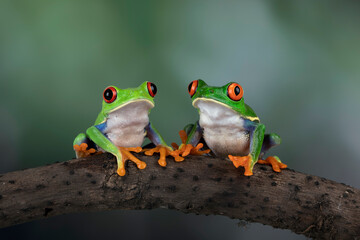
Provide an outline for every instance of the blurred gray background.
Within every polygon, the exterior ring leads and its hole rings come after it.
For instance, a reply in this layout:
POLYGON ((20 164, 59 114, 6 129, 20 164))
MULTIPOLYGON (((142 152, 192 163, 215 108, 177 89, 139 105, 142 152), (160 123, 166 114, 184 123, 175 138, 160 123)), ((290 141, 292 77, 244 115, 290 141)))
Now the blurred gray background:
MULTIPOLYGON (((190 81, 201 78, 210 85, 219 86, 234 80, 243 86, 245 100, 259 116, 269 132, 276 132, 283 138, 283 145, 271 150, 294 170, 324 177, 360 188, 359 104, 360 100, 360 1, 151 1, 14 1, 2 0, 0 4, 0 127, 0 173, 73 159, 72 143, 75 136, 93 124, 101 108, 102 90, 111 83, 121 88, 136 87, 144 81, 153 81, 158 87, 155 109, 150 113, 150 119, 169 143, 179 140, 177 132, 186 124, 198 120, 197 112, 191 105, 187 87, 190 81)), ((238 226, 239 221, 217 216, 195 216, 168 210, 120 211, 66 215, 20 225, 0 230, 0 239, 80 239, 116 238, 131 239, 257 239, 265 238, 305 239, 291 232, 257 224, 238 226)))

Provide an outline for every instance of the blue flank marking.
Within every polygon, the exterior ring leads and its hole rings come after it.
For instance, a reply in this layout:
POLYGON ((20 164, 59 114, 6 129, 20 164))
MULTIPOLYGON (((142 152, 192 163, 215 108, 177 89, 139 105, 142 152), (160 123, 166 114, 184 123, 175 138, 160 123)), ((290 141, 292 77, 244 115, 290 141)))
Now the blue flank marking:
POLYGON ((256 127, 256 123, 253 122, 247 119, 244 119, 243 117, 244 123, 243 127, 248 131, 250 132, 250 134, 254 131, 256 127))
POLYGON ((106 122, 102 123, 98 125, 95 125, 96 128, 103 133, 104 133, 105 130, 107 126, 106 122))
POLYGON ((159 134, 155 132, 151 125, 151 123, 150 123, 145 127, 145 131, 147 132, 147 135, 146 135, 150 140, 153 144, 154 143, 157 147, 157 145, 161 144, 161 142, 159 134))
MULTIPOLYGON (((191 145, 196 146, 200 141, 203 136, 203 130, 199 124, 199 121, 198 121, 194 124, 196 124, 196 128, 195 132, 190 140, 190 144, 193 144, 191 145)), ((187 133, 188 134, 191 132, 187 133)))

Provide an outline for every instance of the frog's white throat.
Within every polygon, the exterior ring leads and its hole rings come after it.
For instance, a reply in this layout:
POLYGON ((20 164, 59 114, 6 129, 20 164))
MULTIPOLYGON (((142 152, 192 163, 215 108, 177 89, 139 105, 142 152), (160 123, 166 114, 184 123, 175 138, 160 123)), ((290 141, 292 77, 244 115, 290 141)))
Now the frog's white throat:
POLYGON ((206 125, 211 122, 211 124, 215 124, 223 126, 228 126, 244 122, 240 114, 235 111, 225 104, 215 100, 206 98, 198 98, 193 101, 193 106, 199 109, 200 118, 200 122, 206 125))
POLYGON ((110 111, 108 114, 110 114, 122 109, 123 109, 129 105, 136 106, 140 104, 141 105, 148 105, 150 110, 152 108, 154 107, 154 103, 147 99, 138 99, 130 101, 118 106, 110 111))
POLYGON ((106 127, 104 132, 107 136, 116 146, 127 147, 137 147, 142 145, 144 137, 145 129, 149 122, 149 116, 148 118, 149 111, 154 105, 149 100, 143 99, 139 99, 125 104, 108 114, 106 127))
POLYGON ((244 127, 244 118, 238 113, 225 104, 212 99, 202 98, 198 98, 193 102, 193 106, 199 109, 200 118, 199 123, 203 130, 203 136, 207 144, 216 155, 224 157, 229 154, 236 155, 247 155, 249 151, 249 132, 244 127))

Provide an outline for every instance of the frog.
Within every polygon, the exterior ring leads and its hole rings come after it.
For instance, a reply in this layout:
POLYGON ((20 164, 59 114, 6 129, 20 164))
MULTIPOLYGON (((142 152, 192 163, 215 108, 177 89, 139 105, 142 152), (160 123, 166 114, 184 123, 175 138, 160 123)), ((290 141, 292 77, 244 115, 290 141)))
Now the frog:
POLYGON ((157 89, 156 84, 146 81, 136 88, 121 89, 115 86, 108 86, 103 92, 102 108, 96 119, 95 123, 87 129, 85 133, 78 134, 74 140, 73 145, 77 158, 86 157, 104 152, 108 152, 115 156, 117 161, 117 175, 122 176, 126 175, 125 165, 125 161, 129 160, 135 163, 138 169, 145 169, 146 163, 134 156, 131 152, 138 153, 144 151, 146 155, 152 155, 156 152, 161 153, 158 162, 161 166, 166 166, 166 157, 170 155, 174 157, 175 161, 181 161, 185 159, 178 155, 171 147, 167 145, 163 138, 153 125, 149 120, 149 115, 151 110, 155 105, 154 98, 157 93, 157 89), (150 140, 153 148, 143 150, 142 145, 146 137, 150 140))
POLYGON ((211 154, 223 158, 228 158, 236 168, 243 167, 245 176, 249 176, 253 175, 253 168, 256 163, 271 165, 274 172, 281 172, 281 169, 287 168, 286 164, 282 163, 278 156, 270 156, 264 159, 265 153, 271 148, 281 144, 281 137, 275 133, 265 134, 265 125, 261 123, 259 118, 251 107, 244 102, 244 91, 241 85, 235 82, 231 82, 219 87, 208 86, 203 80, 199 79, 191 82, 188 86, 188 91, 192 100, 192 104, 198 111, 200 119, 193 124, 186 125, 184 129, 179 132, 182 143, 177 149, 183 157, 200 151, 198 143, 203 141, 206 146, 204 148, 211 150, 211 154))

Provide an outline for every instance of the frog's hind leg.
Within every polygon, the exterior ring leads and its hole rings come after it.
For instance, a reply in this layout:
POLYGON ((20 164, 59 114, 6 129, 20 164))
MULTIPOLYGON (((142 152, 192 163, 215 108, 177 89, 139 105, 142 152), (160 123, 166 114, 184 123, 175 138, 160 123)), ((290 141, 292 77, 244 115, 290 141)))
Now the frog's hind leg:
POLYGON ((96 153, 97 149, 96 144, 87 137, 86 134, 82 133, 80 133, 75 139, 73 143, 73 147, 75 151, 76 155, 76 158, 79 158, 86 157, 94 153, 96 153))
POLYGON ((260 155, 258 160, 257 163, 271 165, 274 171, 277 172, 281 172, 281 169, 283 169, 287 168, 287 165, 282 163, 278 156, 270 156, 263 160, 263 157, 267 151, 271 148, 280 144, 281 143, 281 139, 279 135, 273 133, 271 134, 265 134, 263 143, 260 155))
POLYGON ((262 146, 260 156, 259 154, 259 159, 263 159, 262 158, 269 149, 276 146, 281 144, 281 139, 279 135, 273 133, 271 134, 265 134, 262 146))
POLYGON ((274 156, 270 156, 265 159, 265 160, 260 159, 259 158, 258 163, 261 164, 271 165, 273 170, 276 172, 281 172, 281 169, 283 169, 287 168, 287 165, 282 163, 279 158, 280 157, 274 156))

